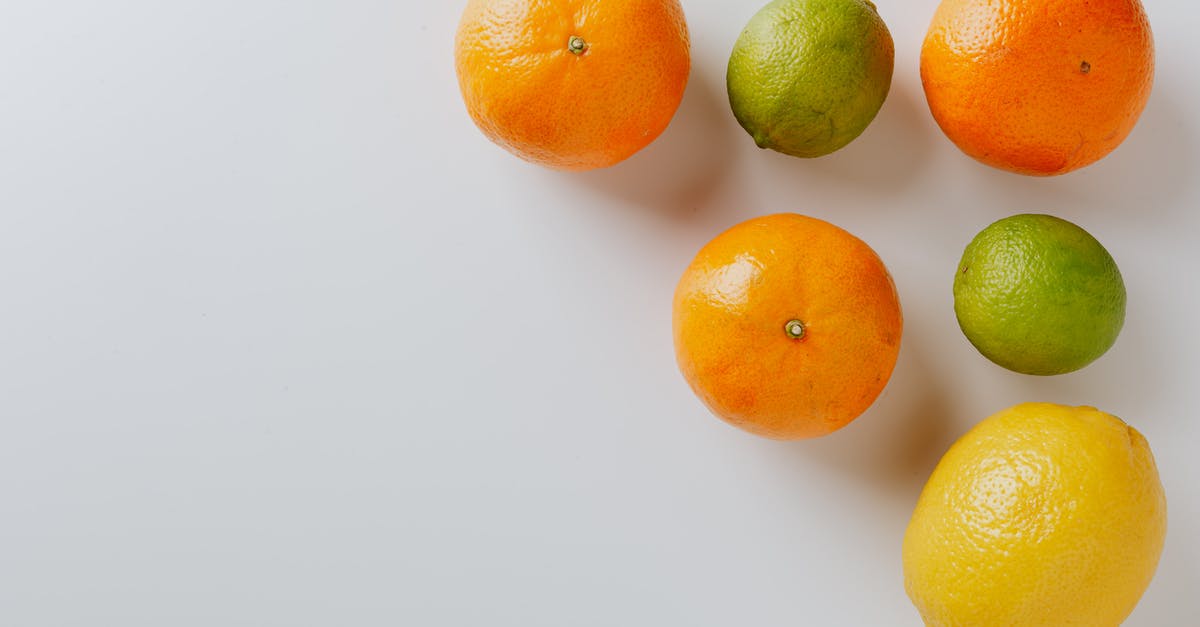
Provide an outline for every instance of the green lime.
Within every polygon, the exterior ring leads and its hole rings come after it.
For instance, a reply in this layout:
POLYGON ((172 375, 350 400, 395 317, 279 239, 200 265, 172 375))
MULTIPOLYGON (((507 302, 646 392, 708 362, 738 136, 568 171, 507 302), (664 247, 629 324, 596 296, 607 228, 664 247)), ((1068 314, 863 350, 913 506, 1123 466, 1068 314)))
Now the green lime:
POLYGON ((1008 369, 1027 374, 1042 375, 1061 374, 1081 369, 1101 356, 1113 345, 1125 321, 1126 291, 1119 269, 1108 251, 1089 233, 1071 222, 1047 215, 1022 214, 999 220, 981 231, 966 247, 956 273, 953 287, 955 311, 960 327, 970 342, 988 359, 1008 369))
POLYGON ((840 149, 861 134, 878 113, 890 89, 894 60, 894 46, 890 33, 871 2, 864 0, 775 0, 755 14, 740 35, 731 54, 727 71, 727 88, 734 116, 760 147, 799 157, 819 157, 840 149))

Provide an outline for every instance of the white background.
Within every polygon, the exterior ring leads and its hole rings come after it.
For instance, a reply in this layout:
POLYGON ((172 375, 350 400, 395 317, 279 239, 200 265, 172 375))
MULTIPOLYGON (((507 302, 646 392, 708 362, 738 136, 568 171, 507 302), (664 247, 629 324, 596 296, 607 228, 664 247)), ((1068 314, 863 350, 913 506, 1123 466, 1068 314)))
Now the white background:
POLYGON ((1200 532, 1197 297, 1200 104, 1195 48, 1200 16, 1194 3, 1148 0, 1159 53, 1156 86, 1139 126, 1115 153, 1089 169, 1050 180, 991 170, 962 155, 938 131, 925 106, 917 72, 918 52, 935 0, 878 2, 897 44, 893 90, 875 123, 852 145, 831 157, 806 161, 758 150, 729 113, 723 86, 726 55, 759 2, 684 1, 693 39, 693 73, 672 126, 650 148, 610 170, 569 175, 526 164, 488 142, 471 123, 458 96, 451 45, 462 1, 48 1, 0 3, 0 624, 8 626, 583 625, 920 625, 902 589, 900 541, 918 491, 942 452, 975 421, 1029 399, 1094 405, 1123 417, 1149 437, 1171 509, 1166 547, 1154 582, 1127 625, 1194 626, 1200 617, 1200 532), (743 434, 709 415, 678 375, 671 346, 670 305, 675 281, 696 250, 719 231, 753 215, 792 210, 828 219, 870 242, 893 271, 907 317, 902 353, 890 385, 872 409, 843 431, 816 441, 779 443, 743 434), (956 328, 949 286, 966 241, 989 222, 1017 212, 1049 212, 1077 222, 1106 244, 1123 271, 1129 292, 1128 323, 1113 350, 1082 372, 1049 379, 1010 374, 980 357, 956 328))

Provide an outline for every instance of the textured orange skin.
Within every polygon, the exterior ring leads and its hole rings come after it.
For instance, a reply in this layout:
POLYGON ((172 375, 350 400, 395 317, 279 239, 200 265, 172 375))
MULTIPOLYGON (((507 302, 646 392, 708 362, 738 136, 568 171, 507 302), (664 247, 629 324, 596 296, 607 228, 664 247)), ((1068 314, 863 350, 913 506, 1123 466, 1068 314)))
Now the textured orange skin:
POLYGON ((896 289, 882 261, 869 246, 846 231, 824 221, 795 214, 777 214, 746 221, 726 231, 703 247, 680 279, 674 298, 674 340, 678 365, 693 390, 715 415, 749 432, 775 439, 802 439, 824 435, 841 428, 865 411, 886 385, 898 356, 902 330, 902 317, 896 289), (784 328, 793 318, 805 323, 805 333, 799 340, 789 337, 784 328))
POLYGON ((1150 95, 1154 69, 1153 39, 1147 17, 1139 0, 943 0, 937 9, 921 50, 920 71, 930 110, 942 130, 963 152, 987 165, 1029 175, 1057 175, 1081 168, 1103 158, 1123 141, 1134 126, 1150 95))
POLYGON ((609 166, 622 161, 653 141, 667 126, 682 99, 690 68, 689 37, 683 12, 677 0, 470 0, 462 16, 455 41, 455 58, 460 87, 469 114, 488 138, 520 157, 545 166, 567 170, 583 170, 609 166), (586 51, 577 55, 567 47, 573 35, 587 42, 586 51))

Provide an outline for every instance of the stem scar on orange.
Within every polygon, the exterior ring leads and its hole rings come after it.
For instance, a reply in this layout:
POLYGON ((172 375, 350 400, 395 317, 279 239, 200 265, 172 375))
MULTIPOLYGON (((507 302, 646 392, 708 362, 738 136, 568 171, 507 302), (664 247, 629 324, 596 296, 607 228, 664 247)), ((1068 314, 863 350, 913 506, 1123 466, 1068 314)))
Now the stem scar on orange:
POLYGON ((657 138, 670 122, 683 96, 690 68, 689 36, 679 0, 469 0, 461 19, 455 41, 455 62, 460 87, 469 115, 488 138, 523 159, 556 169, 581 170, 610 166, 624 160, 657 138))
POLYGON ((943 0, 936 10, 921 50, 920 72, 930 110, 941 129, 964 153, 988 165, 1019 173, 1043 176, 1061 174, 1089 165, 1110 153, 1128 136, 1146 105, 1153 81, 1154 57, 1152 32, 1140 0, 943 0))
POLYGON ((839 227, 811 217, 785 213, 752 219, 730 228, 703 247, 685 271, 674 295, 673 328, 677 363, 694 392, 715 415, 746 431, 775 439, 800 439, 826 435, 844 426, 864 412, 883 390, 896 364, 902 333, 902 316, 896 288, 883 262, 867 244, 839 227))

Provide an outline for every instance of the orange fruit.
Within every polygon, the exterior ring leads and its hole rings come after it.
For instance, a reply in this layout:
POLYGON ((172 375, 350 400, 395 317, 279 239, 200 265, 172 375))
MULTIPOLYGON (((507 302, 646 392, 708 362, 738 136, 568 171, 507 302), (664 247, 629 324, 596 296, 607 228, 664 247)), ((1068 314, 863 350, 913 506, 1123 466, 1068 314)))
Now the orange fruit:
POLYGON ((1031 175, 1058 175, 1092 164, 1115 149, 1132 130, 1150 95, 1154 69, 1153 37, 1144 9, 1138 0, 943 0, 936 11, 921 50, 920 71, 930 111, 946 135, 965 153, 987 165, 1031 175))
POLYGON ((827 434, 843 427, 865 411, 884 388, 897 360, 902 330, 902 316, 896 288, 883 262, 867 244, 841 228, 814 218, 785 213, 752 219, 726 230, 702 248, 683 274, 674 296, 673 327, 677 363, 691 388, 715 415, 749 432, 776 439, 803 439, 827 434))
POLYGON ((568 170, 582 170, 610 166, 627 158, 657 138, 667 126, 682 99, 690 68, 689 36, 679 0, 469 0, 461 19, 455 40, 455 61, 461 92, 470 116, 488 138, 520 157, 545 166, 568 170))

